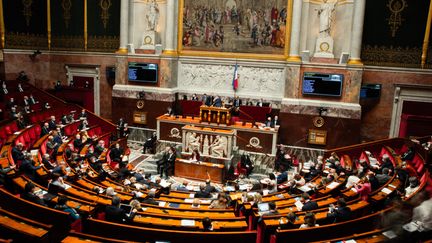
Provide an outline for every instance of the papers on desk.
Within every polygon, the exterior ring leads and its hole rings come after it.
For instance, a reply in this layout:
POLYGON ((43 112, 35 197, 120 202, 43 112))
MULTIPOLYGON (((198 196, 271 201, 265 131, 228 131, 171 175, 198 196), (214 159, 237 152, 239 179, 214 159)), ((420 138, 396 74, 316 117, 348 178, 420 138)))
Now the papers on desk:
POLYGON ((64 184, 64 189, 67 190, 70 188, 71 188, 71 186, 67 184, 64 184))
POLYGON ((393 192, 391 190, 387 188, 384 188, 380 191, 382 192, 388 195, 389 194, 393 192))
POLYGON ((38 151, 40 151, 38 149, 34 149, 30 151, 31 155, 32 157, 33 155, 33 157, 38 155, 38 151))
POLYGON ((192 192, 190 195, 189 193, 189 198, 194 198, 195 196, 194 192, 193 194, 192 192))
POLYGON ((162 180, 159 184, 160 186, 164 188, 168 188, 171 184, 172 183, 168 183, 166 180, 162 180))
POLYGON ((327 188, 332 189, 336 188, 340 183, 336 182, 331 182, 330 184, 326 186, 327 188))
MULTIPOLYGON (((232 186, 226 186, 222 189, 225 191, 230 192, 234 192, 235 190, 236 189, 232 186)), ((242 190, 241 187, 240 190, 242 190)))
POLYGON ((402 226, 402 228, 409 232, 419 231, 423 231, 419 229, 421 228, 420 224, 415 221, 411 221, 411 222, 406 224, 402 226))
POLYGON ((182 219, 181 222, 181 226, 193 226, 191 227, 195 226, 195 220, 190 220, 182 219))
POLYGON ((263 196, 264 196, 268 195, 269 191, 268 189, 264 189, 263 192, 263 196))
POLYGON ((189 203, 193 203, 194 199, 188 198, 183 200, 185 201, 183 202, 189 203))
POLYGON ((297 208, 298 211, 301 211, 303 206, 305 205, 300 201, 296 201, 294 204, 297 208))
POLYGON ((276 197, 280 199, 284 199, 286 197, 282 194, 277 194, 276 197))
POLYGON ((396 188, 396 186, 392 184, 390 184, 387 186, 394 188, 396 188))
POLYGON ((239 185, 239 190, 244 191, 250 190, 254 187, 253 186, 252 184, 241 184, 243 185, 239 185))
POLYGON ((351 191, 355 192, 356 194, 357 192, 357 191, 354 187, 350 189, 352 190, 351 191))
POLYGON ((310 188, 309 185, 306 184, 302 186, 297 188, 298 189, 304 192, 307 192, 312 190, 311 186, 310 188))
POLYGON ((389 239, 392 239, 397 237, 397 235, 393 232, 395 231, 389 230, 382 233, 382 234, 389 239))
POLYGON ((160 201, 162 202, 158 202, 158 206, 163 207, 165 206, 166 202, 164 201, 160 201))
POLYGON ((206 204, 210 204, 211 202, 211 200, 200 200, 200 203, 206 204))

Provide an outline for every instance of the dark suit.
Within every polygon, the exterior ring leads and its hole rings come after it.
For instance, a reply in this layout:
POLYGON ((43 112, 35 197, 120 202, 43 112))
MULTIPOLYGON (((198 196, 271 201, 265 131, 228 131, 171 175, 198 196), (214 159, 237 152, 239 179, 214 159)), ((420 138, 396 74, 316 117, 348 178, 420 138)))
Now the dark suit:
POLYGON ((222 107, 222 101, 220 97, 218 97, 214 100, 213 105, 213 106, 218 107, 222 107))
POLYGON ((12 150, 12 157, 14 161, 14 163, 18 163, 18 161, 20 161, 24 160, 24 156, 23 152, 16 147, 15 146, 12 150))
POLYGON ((239 99, 234 99, 233 101, 233 105, 234 107, 238 107, 242 105, 242 101, 239 99))
POLYGON ((216 188, 213 186, 209 184, 207 185, 206 185, 204 190, 209 193, 211 193, 216 192, 216 188))
POLYGON ((62 115, 61 121, 62 125, 66 125, 68 122, 67 116, 65 114, 63 117, 62 115))
POLYGON ((369 180, 369 181, 371 185, 371 190, 373 191, 379 188, 380 186, 380 184, 377 178, 375 177, 377 176, 372 176, 374 177, 370 177, 369 180))
POLYGON ((75 149, 80 150, 82 149, 83 145, 82 140, 80 139, 75 139, 73 143, 75 149))
POLYGON ((168 154, 165 162, 164 165, 163 171, 162 171, 161 175, 162 177, 164 172, 167 177, 174 173, 174 163, 175 165, 176 156, 173 152, 172 154, 168 154))
POLYGON ((49 124, 49 129, 52 130, 56 130, 57 128, 56 122, 52 120, 50 120, 48 124, 49 124))
POLYGON ((32 193, 27 192, 23 192, 25 193, 21 194, 21 198, 28 201, 35 203, 40 205, 47 206, 43 200, 43 199, 40 198, 32 193))
POLYGON ((87 113, 81 113, 83 112, 80 113, 78 118, 87 118, 87 113))
POLYGON ((45 135, 49 134, 50 130, 49 132, 49 128, 48 128, 44 126, 43 126, 41 130, 41 137, 45 136, 45 135))
POLYGON ((155 198, 147 198, 143 200, 142 203, 154 205, 159 205, 159 204, 158 202, 153 199, 155 198))
POLYGON ((268 120, 266 120, 265 125, 267 127, 274 127, 273 124, 273 122, 268 120))
POLYGON ((318 205, 317 202, 313 201, 309 201, 305 203, 304 204, 302 208, 302 211, 309 211, 313 210, 318 209, 318 205))
POLYGON ((40 166, 34 166, 33 161, 26 159, 24 159, 21 164, 19 170, 22 172, 32 180, 36 180, 35 179, 36 170, 37 170, 42 167, 40 166))
POLYGON ((331 221, 335 223, 340 222, 346 221, 351 219, 351 214, 352 216, 351 209, 348 207, 339 207, 334 209, 333 208, 332 212, 327 214, 327 218, 331 220, 331 221))
POLYGON ((194 198, 211 198, 211 194, 205 190, 200 191, 196 192, 194 198))
POLYGON ((120 148, 112 148, 110 152, 110 156, 111 160, 117 161, 121 161, 121 155, 123 154, 123 150, 120 148))
POLYGON ((107 221, 116 222, 122 223, 123 222, 132 219, 134 215, 133 213, 129 216, 127 216, 125 211, 121 208, 116 206, 110 205, 111 206, 107 206, 105 210, 105 218, 107 221))

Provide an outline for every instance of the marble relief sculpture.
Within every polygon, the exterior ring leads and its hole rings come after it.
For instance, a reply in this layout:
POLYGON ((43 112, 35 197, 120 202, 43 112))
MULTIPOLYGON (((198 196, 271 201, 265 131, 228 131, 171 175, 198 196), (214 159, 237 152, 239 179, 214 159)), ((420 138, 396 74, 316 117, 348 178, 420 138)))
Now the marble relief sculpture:
POLYGON ((227 146, 228 144, 227 139, 226 137, 217 135, 215 139, 211 145, 211 155, 215 157, 225 157, 223 156, 227 154, 227 146))

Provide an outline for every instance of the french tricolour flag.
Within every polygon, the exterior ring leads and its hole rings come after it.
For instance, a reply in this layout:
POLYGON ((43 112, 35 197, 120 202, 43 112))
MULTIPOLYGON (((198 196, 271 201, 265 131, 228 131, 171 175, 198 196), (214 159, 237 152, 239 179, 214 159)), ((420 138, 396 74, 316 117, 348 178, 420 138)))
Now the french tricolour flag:
POLYGON ((239 80, 238 71, 238 66, 236 63, 235 67, 233 81, 232 83, 234 91, 236 91, 238 87, 238 78, 239 80))

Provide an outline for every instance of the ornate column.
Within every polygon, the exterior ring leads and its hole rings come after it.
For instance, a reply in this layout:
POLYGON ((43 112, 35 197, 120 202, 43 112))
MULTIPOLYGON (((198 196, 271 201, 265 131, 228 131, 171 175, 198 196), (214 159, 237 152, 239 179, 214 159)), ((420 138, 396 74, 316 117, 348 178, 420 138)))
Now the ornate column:
POLYGON ((129 0, 129 4, 128 9, 129 9, 128 14, 128 39, 127 44, 134 44, 134 7, 134 0, 129 0))
POLYGON ((362 40, 363 28, 365 9, 366 0, 358 0, 354 1, 354 11, 353 24, 351 40, 351 45, 350 58, 348 62, 349 65, 362 65, 361 58, 361 50, 362 40))
POLYGON ((166 11, 166 19, 165 40, 165 47, 163 53, 169 55, 176 54, 175 49, 175 44, 174 40, 175 36, 175 23, 174 19, 176 14, 175 11, 175 1, 177 0, 167 0, 166 11))
POLYGON ((127 51, 128 37, 128 21, 129 15, 128 17, 129 9, 129 0, 121 0, 120 19, 120 44, 119 48, 118 53, 125 54, 127 54, 128 50, 127 51))
POLYGON ((292 23, 291 28, 290 47, 288 61, 297 62, 301 62, 301 59, 299 54, 300 36, 301 22, 302 10, 302 6, 303 0, 294 0, 293 6, 292 23))

